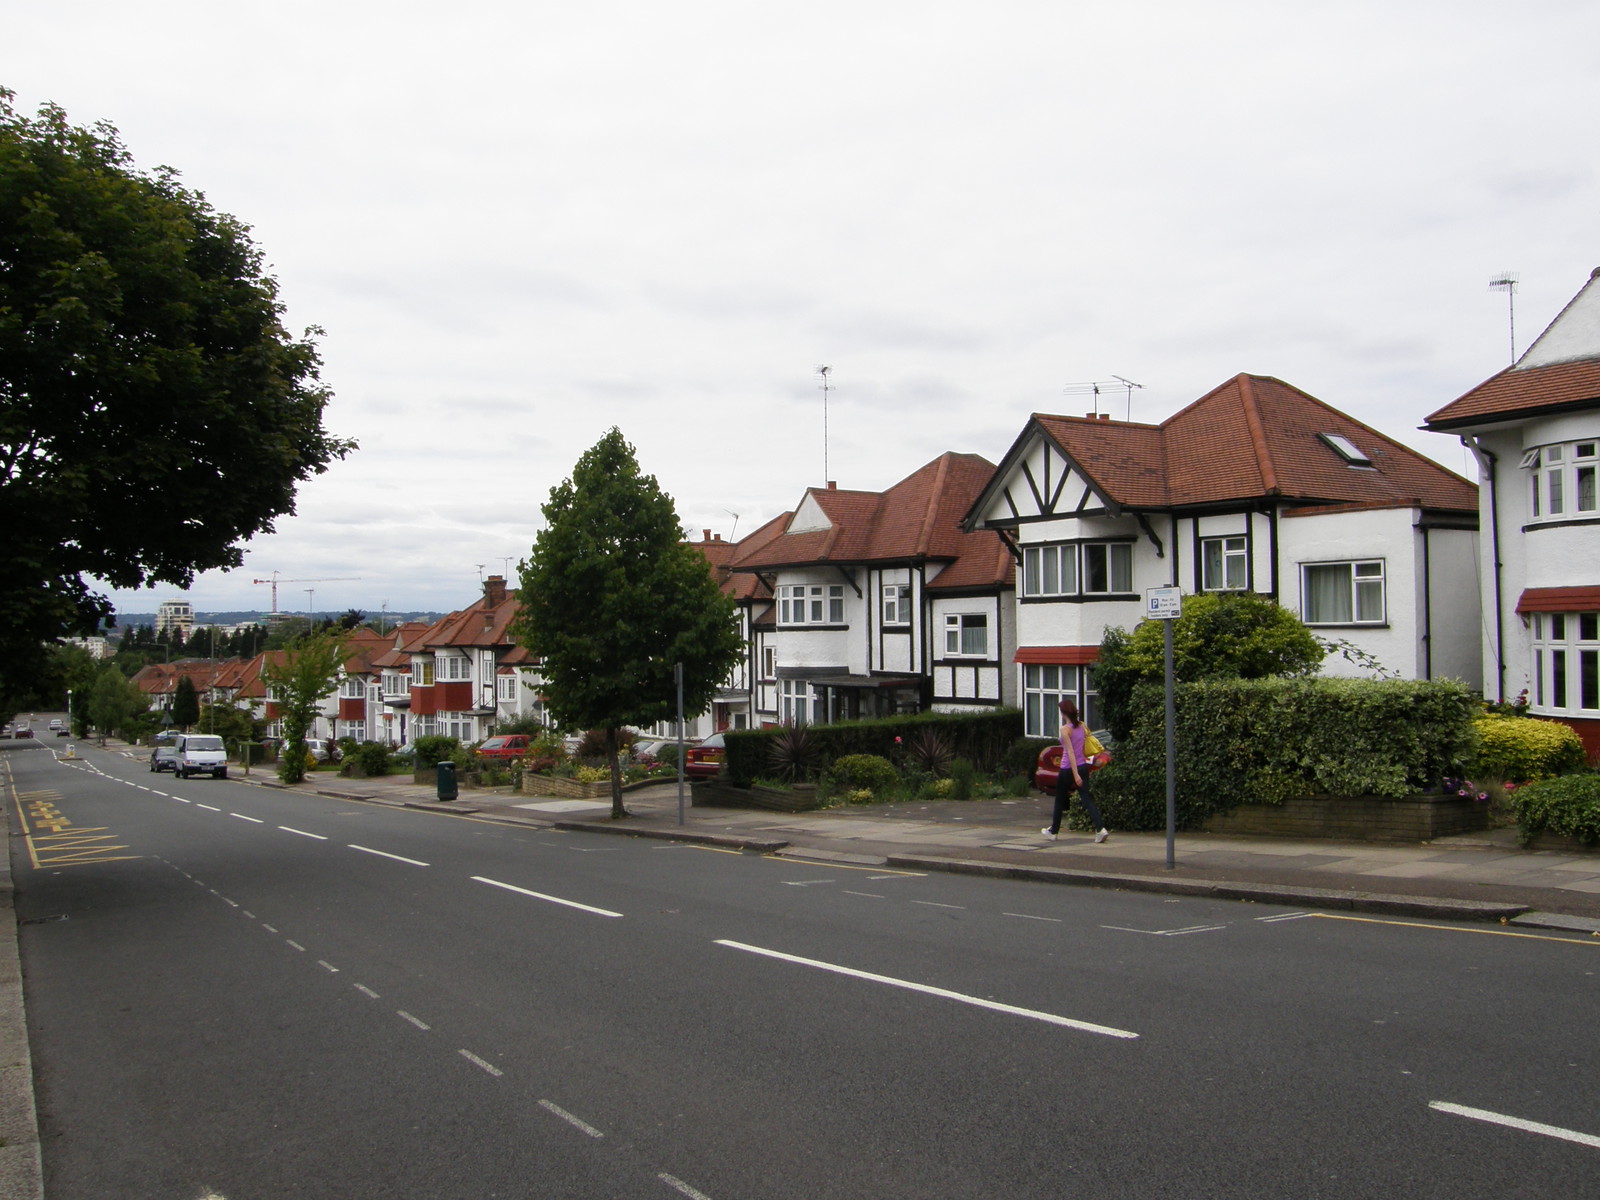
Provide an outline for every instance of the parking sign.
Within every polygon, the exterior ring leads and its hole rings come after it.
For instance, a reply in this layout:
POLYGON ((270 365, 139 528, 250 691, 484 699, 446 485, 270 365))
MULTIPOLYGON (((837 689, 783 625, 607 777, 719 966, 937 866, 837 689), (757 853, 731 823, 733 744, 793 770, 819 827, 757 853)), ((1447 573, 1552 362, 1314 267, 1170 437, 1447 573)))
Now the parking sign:
POLYGON ((1181 613, 1182 593, 1180 587, 1159 587, 1146 590, 1146 619, 1173 620, 1178 618, 1181 613))

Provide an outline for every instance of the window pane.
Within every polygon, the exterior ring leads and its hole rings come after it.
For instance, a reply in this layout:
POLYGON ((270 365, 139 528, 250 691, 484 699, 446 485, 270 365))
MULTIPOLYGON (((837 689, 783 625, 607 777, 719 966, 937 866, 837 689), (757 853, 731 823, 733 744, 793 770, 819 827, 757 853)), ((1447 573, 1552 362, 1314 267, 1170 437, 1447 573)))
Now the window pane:
POLYGON ((1065 595, 1073 595, 1079 593, 1078 568, 1078 547, 1074 546, 1060 547, 1060 580, 1059 593, 1065 595))
POLYGON ((1382 622, 1384 615, 1383 586, 1381 581, 1362 580, 1357 582, 1356 589, 1357 610, 1356 620, 1366 622, 1382 622))
POLYGON ((984 655, 987 651, 987 633, 986 616, 969 616, 964 619, 962 631, 962 653, 968 655, 984 655))
POLYGON ((1043 568, 1042 589, 1044 594, 1054 595, 1061 593, 1060 576, 1060 547, 1045 547, 1041 553, 1043 568))
POLYGON ((1549 501, 1548 510, 1551 515, 1563 513, 1563 475, 1558 471, 1553 471, 1548 474, 1548 497, 1549 501))
POLYGON ((1600 618, 1600 614, 1594 613, 1580 613, 1578 617, 1579 630, 1577 638, 1581 641, 1593 641, 1600 640, 1600 618))
POLYGON ((959 653, 960 645, 960 625, 959 618, 954 616, 947 616, 946 623, 945 651, 947 655, 953 655, 959 653))
POLYGON ((1202 542, 1203 571, 1202 578, 1202 585, 1205 590, 1217 590, 1224 586, 1223 544, 1215 540, 1202 542))
POLYGON ((1131 569, 1132 545, 1120 544, 1110 547, 1111 572, 1110 590, 1119 593, 1132 592, 1131 569))
POLYGON ((1305 582, 1303 600, 1304 619, 1309 623, 1348 623, 1353 619, 1351 573, 1349 564, 1310 565, 1304 568, 1305 582))
POLYGON ((830 587, 829 592, 828 603, 829 623, 840 624, 844 623, 844 610, 843 589, 841 585, 830 587))
POLYGON ((1600 651, 1590 650, 1579 651, 1580 690, 1581 694, 1580 708, 1593 711, 1600 708, 1600 651))
POLYGON ((1551 653, 1551 687, 1552 693, 1551 706, 1562 710, 1567 707, 1566 651, 1554 649, 1551 653))
POLYGON ((1028 596, 1035 596, 1040 594, 1041 573, 1041 552, 1039 548, 1025 548, 1023 556, 1023 595, 1028 596))
POLYGON ((1551 635, 1552 640, 1566 640, 1566 617, 1564 613, 1550 615, 1551 635))
POLYGON ((1596 467, 1586 466, 1578 469, 1576 477, 1576 509, 1581 512, 1590 512, 1596 510, 1596 467))
POLYGON ((1103 593, 1109 590, 1108 585, 1107 546, 1090 544, 1083 547, 1084 561, 1084 592, 1103 593))
POLYGON ((1041 728, 1041 722, 1040 695, 1035 691, 1028 691, 1025 696, 1025 736, 1047 736, 1039 732, 1041 728))
POLYGON ((1230 553, 1227 558, 1225 586, 1230 589, 1243 589, 1247 587, 1248 579, 1248 561, 1244 546, 1244 539, 1237 539, 1239 546, 1237 553, 1230 553))

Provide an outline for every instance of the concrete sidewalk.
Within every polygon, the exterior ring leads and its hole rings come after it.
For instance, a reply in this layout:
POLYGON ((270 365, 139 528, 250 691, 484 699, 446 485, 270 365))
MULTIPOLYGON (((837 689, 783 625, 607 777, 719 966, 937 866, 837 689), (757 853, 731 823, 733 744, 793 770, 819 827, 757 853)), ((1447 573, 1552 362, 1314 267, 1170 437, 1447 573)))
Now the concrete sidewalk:
POLYGON ((794 857, 986 874, 1059 883, 1166 892, 1424 917, 1494 920, 1600 933, 1600 852, 1522 850, 1512 828, 1421 844, 1360 843, 1179 833, 1172 868, 1168 869, 1165 833, 1114 833, 1105 845, 1067 831, 1052 843, 1039 835, 1052 806, 1045 796, 968 802, 936 801, 792 814, 684 805, 681 822, 676 784, 667 783, 624 794, 629 818, 611 820, 609 799, 579 800, 510 793, 508 789, 462 789, 457 801, 440 803, 431 788, 402 778, 346 779, 321 771, 297 787, 336 797, 545 827, 696 841, 794 857))

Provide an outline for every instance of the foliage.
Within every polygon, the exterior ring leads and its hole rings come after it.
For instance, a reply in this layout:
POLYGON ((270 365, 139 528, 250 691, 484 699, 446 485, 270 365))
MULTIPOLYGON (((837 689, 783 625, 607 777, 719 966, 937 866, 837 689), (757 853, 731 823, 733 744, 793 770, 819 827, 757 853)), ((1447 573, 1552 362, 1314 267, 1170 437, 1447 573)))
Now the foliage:
POLYGON ((107 664, 99 673, 89 694, 87 708, 89 719, 102 735, 121 736, 130 741, 136 741, 143 730, 143 717, 149 708, 148 698, 113 665, 107 664))
POLYGON ((527 735, 535 738, 547 732, 543 721, 536 715, 529 713, 510 719, 504 719, 497 722, 493 729, 493 735, 527 735))
POLYGON ((1542 831, 1573 838, 1586 845, 1600 843, 1600 775, 1584 773, 1539 781, 1517 789, 1513 794, 1512 804, 1516 814, 1520 838, 1525 846, 1542 831))
POLYGON ((344 739, 342 746, 344 758, 340 773, 354 776, 381 777, 391 773, 393 762, 392 749, 385 743, 370 740, 355 744, 352 739, 344 739))
MULTIPOLYGON (((960 713, 926 713, 802 727, 806 730, 809 770, 820 771, 837 758, 847 754, 873 754, 892 759, 903 752, 904 743, 924 728, 936 729, 950 744, 953 754, 971 759, 981 772, 995 771, 1021 733, 1022 714, 1013 708, 982 712, 960 713)), ((767 748, 778 739, 787 737, 787 726, 773 729, 728 731, 726 738, 728 775, 734 786, 746 786, 774 768, 767 748)))
POLYGON ((1490 711, 1473 722, 1478 734, 1478 751, 1472 773, 1480 777, 1519 782, 1537 780, 1582 770, 1586 764, 1586 755, 1582 742, 1575 730, 1563 723, 1535 718, 1504 716, 1490 711))
POLYGON ((965 801, 973 798, 977 774, 976 768, 969 760, 962 758, 953 760, 950 765, 949 776, 952 786, 950 794, 953 799, 965 801))
MULTIPOLYGON (((608 738, 612 733, 606 729, 590 729, 585 732, 572 752, 572 757, 582 760, 604 759, 608 752, 608 738)), ((619 748, 631 743, 631 737, 624 731, 617 731, 615 735, 617 747, 619 748)))
POLYGON ((189 729, 199 721, 200 707, 199 695, 191 678, 186 675, 180 675, 175 685, 170 716, 173 723, 184 729, 189 729))
POLYGON ((819 748, 807 725, 780 726, 766 741, 766 758, 779 780, 789 783, 814 779, 820 764, 819 748))
POLYGON ((222 736, 227 744, 234 747, 243 742, 256 742, 260 740, 262 723, 255 720, 249 707, 230 704, 207 704, 201 708, 195 723, 202 730, 222 736))
POLYGON ((670 497, 639 467, 634 450, 615 427, 578 460, 571 477, 553 489, 542 510, 547 524, 537 535, 529 559, 520 564, 520 611, 513 625, 514 637, 542 660, 543 692, 551 715, 561 727, 606 728, 613 783, 613 817, 624 816, 617 731, 626 726, 649 727, 676 714, 675 664, 681 664, 685 712, 703 713, 743 651, 733 600, 722 593, 704 556, 680 539, 682 526, 670 497))
POLYGON ((573 777, 579 782, 588 783, 600 782, 610 777, 610 772, 606 767, 590 766, 578 766, 574 771, 573 777))
POLYGON ((849 789, 866 789, 879 794, 893 790, 899 782, 899 774, 892 762, 881 756, 866 754, 844 755, 835 760, 828 769, 829 778, 834 786, 849 789))
MULTIPOLYGON (((1463 684, 1452 681, 1299 678, 1295 679, 1213 680, 1179 685, 1176 694, 1176 801, 1179 827, 1196 828, 1210 815, 1247 803, 1278 803, 1295 795, 1399 796, 1426 791, 1460 770, 1475 751, 1476 700, 1463 684)), ((1134 724, 1128 738, 1118 742, 1115 761, 1094 775, 1094 795, 1113 828, 1156 829, 1165 827, 1165 729, 1162 685, 1144 682, 1134 691, 1134 724)))
POLYGON ((335 690, 345 656, 345 636, 341 633, 309 637, 277 658, 270 658, 262 670, 262 679, 275 692, 283 733, 284 749, 278 776, 285 783, 297 783, 305 777, 307 762, 305 738, 319 710, 321 702, 335 690))
POLYGON ((455 762, 458 766, 465 765, 466 753, 457 737, 442 735, 425 735, 413 739, 412 746, 415 763, 421 767, 432 767, 441 762, 448 761, 455 762))
POLYGON ((939 729, 926 727, 917 730, 902 742, 906 763, 936 778, 949 774, 954 755, 954 751, 948 738, 939 729))
MULTIPOLYGON (((1184 598, 1182 615, 1172 623, 1174 675, 1179 683, 1218 678, 1300 677, 1315 673, 1324 658, 1325 648, 1294 613, 1255 593, 1207 593, 1184 598)), ((1164 680, 1164 621, 1151 620, 1140 623, 1130 635, 1117 627, 1106 630, 1093 672, 1107 726, 1119 742, 1127 737, 1135 718, 1131 705, 1134 690, 1140 683, 1164 680)))
POLYGON ((163 582, 184 587, 203 569, 241 565, 241 543, 294 511, 295 488, 355 447, 321 427, 330 394, 320 381, 314 330, 298 341, 284 331, 277 285, 242 222, 215 209, 168 168, 140 172, 112 126, 74 127, 60 108, 46 104, 32 119, 15 111, 12 92, 0 88, 0 529, 0 671, 9 681, 32 675, 43 662, 43 644, 65 633, 94 633, 114 609, 87 581, 128 589, 163 582))

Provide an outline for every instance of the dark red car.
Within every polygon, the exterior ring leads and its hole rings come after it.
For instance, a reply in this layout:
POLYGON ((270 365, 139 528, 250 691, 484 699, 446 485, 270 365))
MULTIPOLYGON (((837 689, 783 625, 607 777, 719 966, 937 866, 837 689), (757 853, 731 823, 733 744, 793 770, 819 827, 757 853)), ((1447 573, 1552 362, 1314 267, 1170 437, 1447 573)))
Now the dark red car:
MULTIPOLYGON (((1034 775, 1034 786, 1047 794, 1054 794, 1060 769, 1062 748, 1059 742, 1044 748, 1039 754, 1034 775)), ((1098 730, 1093 734, 1107 749, 1103 755, 1091 756, 1091 770, 1097 769, 1110 761, 1111 733, 1106 730, 1098 730)))
POLYGON ((723 733, 715 733, 698 744, 686 747, 684 765, 684 774, 690 778, 710 778, 717 775, 725 759, 725 742, 723 733))
POLYGON ((503 759, 523 758, 529 751, 531 740, 530 735, 498 735, 488 739, 478 748, 477 753, 480 757, 503 759))

